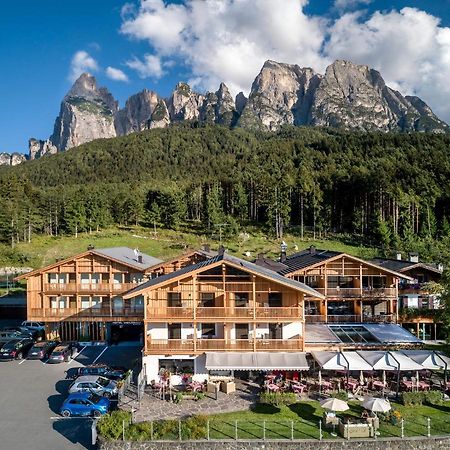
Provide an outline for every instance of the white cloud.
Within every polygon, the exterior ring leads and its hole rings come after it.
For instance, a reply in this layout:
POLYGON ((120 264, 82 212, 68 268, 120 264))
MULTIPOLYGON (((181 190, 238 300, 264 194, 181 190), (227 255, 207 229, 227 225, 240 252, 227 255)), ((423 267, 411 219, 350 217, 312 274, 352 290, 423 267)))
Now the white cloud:
POLYGON ((335 8, 339 9, 340 10, 346 10, 351 9, 357 7, 361 5, 367 5, 373 2, 375 0, 335 0, 334 4, 335 8))
POLYGON ((330 29, 330 39, 325 48, 326 55, 333 59, 340 58, 349 59, 357 63, 366 64, 380 71, 389 86, 399 89, 404 94, 416 94, 431 105, 436 113, 446 120, 450 122, 450 104, 446 101, 450 96, 450 32, 450 28, 443 28, 436 17, 414 8, 404 8, 399 11, 393 11, 385 13, 376 12, 365 21, 359 13, 345 14, 330 29))
POLYGON ((157 79, 162 77, 164 74, 160 58, 154 55, 146 54, 143 61, 135 57, 132 59, 126 62, 126 65, 132 69, 136 70, 140 78, 148 78, 148 77, 157 79))
POLYGON ((94 72, 98 70, 98 65, 95 59, 90 56, 85 50, 81 50, 76 52, 72 58, 70 66, 69 76, 69 80, 73 82, 84 72, 94 72))
POLYGON ((406 94, 417 94, 446 120, 450 122, 450 103, 444 100, 450 97, 450 29, 443 27, 436 17, 414 8, 405 8, 399 11, 376 12, 370 16, 360 11, 343 13, 351 8, 365 7, 371 0, 335 0, 339 17, 334 20, 307 15, 303 10, 309 0, 189 0, 176 4, 161 0, 142 0, 136 8, 126 7, 120 32, 133 39, 148 41, 153 55, 145 55, 144 60, 134 58, 126 64, 137 71, 141 77, 162 77, 167 60, 182 61, 189 68, 190 76, 198 88, 212 90, 217 88, 220 81, 224 81, 235 94, 241 90, 247 92, 265 60, 269 59, 312 67, 322 74, 327 64, 336 59, 348 59, 361 64, 366 64, 379 70, 388 84, 406 94))
POLYGON ((132 16, 123 21, 121 32, 134 39, 147 40, 160 58, 180 58, 192 70, 192 78, 197 78, 199 86, 208 89, 217 89, 219 82, 224 80, 234 92, 241 90, 248 91, 252 82, 265 60, 270 59, 300 63, 323 69, 324 65, 320 53, 320 48, 323 42, 325 23, 322 19, 307 17, 301 10, 308 0, 260 0, 256 1, 240 0, 186 0, 184 4, 166 4, 161 0, 142 0, 138 11, 132 16))
POLYGON ((122 70, 108 66, 106 69, 105 74, 106 72, 107 77, 113 80, 118 81, 129 82, 128 77, 122 70))

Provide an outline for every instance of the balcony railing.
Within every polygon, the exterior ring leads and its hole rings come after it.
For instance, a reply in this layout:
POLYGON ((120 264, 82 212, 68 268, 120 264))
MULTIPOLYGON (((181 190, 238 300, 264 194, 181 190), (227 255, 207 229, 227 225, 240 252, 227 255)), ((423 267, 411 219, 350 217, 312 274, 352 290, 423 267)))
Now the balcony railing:
POLYGON ((46 283, 43 290, 47 294, 56 293, 54 294, 63 293, 77 293, 75 292, 84 293, 123 293, 137 286, 137 283, 46 283))
MULTIPOLYGON (((249 319, 247 320, 262 319, 268 320, 277 319, 291 319, 302 320, 302 308, 298 307, 258 307, 254 309, 251 307, 197 307, 195 310, 195 318, 199 320, 204 319, 224 320, 229 319, 249 319)), ((188 307, 159 307, 147 306, 147 319, 157 318, 162 319, 167 319, 182 318, 194 320, 194 308, 190 306, 188 307)))
POLYGON ((358 315, 305 315, 305 323, 370 323, 396 323, 396 314, 378 314, 376 315, 362 315, 364 316, 358 315))
POLYGON ((328 297, 345 298, 363 298, 363 299, 396 297, 396 289, 394 288, 330 288, 317 288, 316 290, 322 294, 328 297))
POLYGON ((135 307, 112 308, 114 309, 103 307, 93 307, 91 308, 82 309, 72 308, 37 308, 31 309, 30 314, 28 317, 29 320, 40 320, 44 321, 50 319, 54 319, 65 320, 69 319, 74 320, 85 318, 109 318, 126 317, 143 318, 144 314, 143 308, 135 307))
POLYGON ((298 339, 239 339, 230 340, 220 339, 189 339, 184 340, 178 339, 154 339, 148 338, 146 352, 154 354, 163 353, 163 354, 180 352, 183 353, 202 353, 208 351, 267 351, 271 350, 286 351, 302 351, 303 347, 303 341, 298 339))

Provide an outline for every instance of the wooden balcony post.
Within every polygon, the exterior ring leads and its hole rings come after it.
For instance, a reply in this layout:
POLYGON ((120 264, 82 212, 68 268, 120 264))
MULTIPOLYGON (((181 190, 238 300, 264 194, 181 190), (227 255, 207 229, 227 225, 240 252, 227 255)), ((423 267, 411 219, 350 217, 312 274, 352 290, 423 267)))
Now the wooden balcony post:
POLYGON ((327 271, 327 264, 325 264, 324 267, 324 293, 325 297, 327 294, 327 290, 328 286, 327 287, 328 282, 327 271))
POLYGON ((193 290, 192 294, 193 300, 193 317, 194 323, 196 320, 196 311, 198 299, 198 290, 197 279, 197 275, 194 275, 193 278, 193 290))
POLYGON ((362 264, 360 264, 359 272, 360 284, 360 294, 362 298, 363 292, 363 281, 362 279, 363 275, 362 275, 363 273, 362 264))
POLYGON ((252 275, 252 290, 253 308, 253 320, 257 319, 256 318, 256 280, 255 282, 256 276, 254 275, 252 275))

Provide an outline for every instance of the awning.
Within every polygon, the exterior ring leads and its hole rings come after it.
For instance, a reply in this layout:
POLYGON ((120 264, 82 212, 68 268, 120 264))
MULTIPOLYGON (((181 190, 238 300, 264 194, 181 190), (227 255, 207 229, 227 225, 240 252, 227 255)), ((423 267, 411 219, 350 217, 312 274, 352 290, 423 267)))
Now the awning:
POLYGON ((280 352, 276 353, 262 352, 244 352, 240 353, 236 352, 229 352, 225 353, 217 352, 206 352, 206 369, 211 370, 259 370, 263 371, 278 370, 308 370, 309 368, 305 353, 286 353, 280 352))
POLYGON ((372 370, 372 366, 359 355, 355 352, 336 352, 325 351, 321 352, 312 352, 312 356, 317 362, 322 370, 345 370, 354 371, 363 370, 368 371, 372 370))
POLYGON ((424 368, 431 370, 450 369, 450 358, 441 353, 430 350, 402 350, 401 352, 420 365, 424 368))
POLYGON ((357 353, 367 362, 373 367, 373 370, 398 371, 415 371, 425 369, 420 365, 401 352, 393 351, 394 352, 386 351, 358 351, 357 353))

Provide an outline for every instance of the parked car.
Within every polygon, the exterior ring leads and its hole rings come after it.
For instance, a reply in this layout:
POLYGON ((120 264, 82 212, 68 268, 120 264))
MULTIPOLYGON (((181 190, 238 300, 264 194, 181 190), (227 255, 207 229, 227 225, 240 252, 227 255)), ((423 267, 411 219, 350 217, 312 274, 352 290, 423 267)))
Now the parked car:
POLYGON ((72 393, 67 397, 62 406, 60 412, 63 417, 78 416, 90 416, 99 417, 108 412, 110 404, 110 400, 102 396, 92 393, 72 393))
POLYGON ((72 356, 73 354, 73 348, 71 344, 58 344, 60 345, 56 346, 49 356, 47 363, 55 363, 68 362, 72 356))
POLYGON ((18 338, 10 341, 4 344, 0 351, 0 359, 5 360, 22 359, 26 355, 28 351, 33 345, 34 341, 30 338, 18 338))
POLYGON ((40 359, 49 358, 54 349, 59 345, 59 341, 40 341, 42 342, 35 343, 28 353, 28 359, 40 359))
POLYGON ((69 393, 82 392, 90 392, 106 397, 110 397, 117 394, 117 383, 102 376, 90 375, 78 377, 70 386, 69 389, 69 393))
POLYGON ((7 342, 11 341, 12 339, 16 339, 25 336, 22 336, 20 332, 13 330, 4 330, 0 331, 0 346, 1 346, 7 342))
POLYGON ((11 327, 6 327, 1 330, 4 331, 8 331, 12 332, 14 331, 18 333, 24 337, 27 336, 33 337, 33 333, 34 334, 36 333, 26 327, 20 326, 9 326, 11 327))
POLYGON ((111 380, 118 381, 122 380, 126 377, 127 369, 123 367, 112 367, 102 364, 96 365, 89 365, 84 367, 80 367, 75 374, 75 378, 82 376, 91 375, 98 375, 102 376, 111 380))
POLYGON ((45 326, 42 322, 28 321, 23 321, 21 324, 21 326, 32 330, 41 331, 45 331, 45 326))

